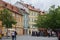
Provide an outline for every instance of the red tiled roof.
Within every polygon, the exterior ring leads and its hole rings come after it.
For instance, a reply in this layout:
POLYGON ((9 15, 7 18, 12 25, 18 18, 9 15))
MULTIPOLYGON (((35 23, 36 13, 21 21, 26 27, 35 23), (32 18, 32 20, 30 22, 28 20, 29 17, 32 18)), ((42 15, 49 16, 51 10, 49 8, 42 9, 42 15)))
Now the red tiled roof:
POLYGON ((40 12, 40 10, 35 8, 32 6, 28 6, 28 7, 30 10, 40 12))
POLYGON ((22 5, 33 11, 42 12, 38 9, 34 8, 35 7, 28 4, 22 3, 20 2, 22 5))
POLYGON ((21 4, 30 10, 35 11, 40 13, 38 14, 43 14, 41 15, 45 14, 45 12, 40 10, 40 9, 35 8, 35 7, 28 4, 19 2, 21 4))
MULTIPOLYGON (((4 7, 18 14, 19 14, 19 9, 16 7, 6 2, 2 1, 0 1, 0 4, 4 7)), ((21 13, 20 15, 22 15, 21 13)))
POLYGON ((21 4, 30 10, 35 11, 40 13, 41 12, 42 12, 40 9, 34 8, 35 7, 28 4, 19 2, 17 2, 21 4))

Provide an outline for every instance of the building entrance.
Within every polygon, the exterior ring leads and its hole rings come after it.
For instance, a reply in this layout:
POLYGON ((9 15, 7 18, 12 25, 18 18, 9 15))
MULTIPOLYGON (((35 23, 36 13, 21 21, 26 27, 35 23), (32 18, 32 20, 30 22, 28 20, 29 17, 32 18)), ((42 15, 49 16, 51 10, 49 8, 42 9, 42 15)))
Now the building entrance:
POLYGON ((24 28, 24 35, 28 35, 28 29, 26 28, 24 28))

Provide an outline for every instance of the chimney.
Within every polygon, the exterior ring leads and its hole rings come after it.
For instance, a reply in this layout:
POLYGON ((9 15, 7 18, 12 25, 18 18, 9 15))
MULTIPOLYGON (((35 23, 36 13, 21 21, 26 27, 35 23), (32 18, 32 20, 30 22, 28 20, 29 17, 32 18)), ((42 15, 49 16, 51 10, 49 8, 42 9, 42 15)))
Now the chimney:
POLYGON ((24 1, 20 0, 21 3, 24 3, 24 1))
POLYGON ((34 6, 33 7, 34 9, 34 6))

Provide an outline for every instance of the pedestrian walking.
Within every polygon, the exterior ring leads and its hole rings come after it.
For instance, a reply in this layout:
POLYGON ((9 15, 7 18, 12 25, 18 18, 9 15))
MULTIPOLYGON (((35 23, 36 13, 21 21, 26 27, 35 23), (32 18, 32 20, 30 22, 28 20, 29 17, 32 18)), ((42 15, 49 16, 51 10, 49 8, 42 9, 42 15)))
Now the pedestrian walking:
POLYGON ((52 32, 52 35, 53 37, 57 35, 56 34, 53 30, 52 32))
POLYGON ((16 37, 17 33, 18 32, 14 31, 12 33, 12 40, 16 40, 16 37))
POLYGON ((58 40, 60 40, 60 32, 58 32, 58 40))
POLYGON ((14 31, 15 37, 14 35, 15 40, 16 40, 16 37, 17 33, 18 32, 14 31))
POLYGON ((51 30, 50 29, 48 30, 47 31, 49 38, 51 35, 51 30))
POLYGON ((15 38, 15 34, 13 30, 12 35, 12 40, 16 39, 15 38))
POLYGON ((2 30, 0 30, 0 40, 2 40, 2 30))

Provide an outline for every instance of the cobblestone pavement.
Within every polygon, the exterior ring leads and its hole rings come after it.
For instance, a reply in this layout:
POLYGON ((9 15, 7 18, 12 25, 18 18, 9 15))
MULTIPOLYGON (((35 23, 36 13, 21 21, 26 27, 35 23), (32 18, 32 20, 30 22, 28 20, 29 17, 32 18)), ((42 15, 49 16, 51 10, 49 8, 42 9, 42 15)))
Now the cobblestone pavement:
MULTIPOLYGON (((17 40, 58 40, 57 37, 40 37, 28 36, 17 36, 17 40)), ((12 40, 11 37, 7 39, 6 37, 1 40, 12 40)))

